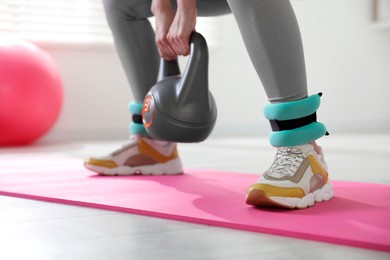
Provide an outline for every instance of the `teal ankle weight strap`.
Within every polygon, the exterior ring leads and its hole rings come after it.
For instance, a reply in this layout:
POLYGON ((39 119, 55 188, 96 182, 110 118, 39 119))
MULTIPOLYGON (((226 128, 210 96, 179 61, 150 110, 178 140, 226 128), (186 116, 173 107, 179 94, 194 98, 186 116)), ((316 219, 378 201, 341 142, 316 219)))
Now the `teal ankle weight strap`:
POLYGON ((128 106, 128 108, 129 110, 132 115, 132 121, 129 125, 129 130, 131 134, 134 134, 144 136, 148 136, 148 135, 143 125, 142 120, 142 102, 139 102, 131 101, 128 106))
POLYGON ((320 92, 319 94, 310 96, 304 99, 289 102, 270 104, 266 105, 264 109, 264 115, 270 122, 273 132, 270 133, 269 140, 272 146, 277 147, 292 146, 301 145, 315 140, 327 134, 326 128, 323 124, 316 121, 316 112, 320 105, 320 98, 322 94, 320 92))

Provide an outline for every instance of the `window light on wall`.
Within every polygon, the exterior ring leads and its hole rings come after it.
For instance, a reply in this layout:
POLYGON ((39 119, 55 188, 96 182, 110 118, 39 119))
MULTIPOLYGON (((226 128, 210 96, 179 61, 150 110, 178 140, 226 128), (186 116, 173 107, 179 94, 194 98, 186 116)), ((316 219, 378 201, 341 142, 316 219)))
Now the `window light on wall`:
POLYGON ((10 36, 19 37, 39 42, 60 43, 112 43, 111 34, 107 25, 101 0, 0 0, 0 30, 1 34, 10 36))
POLYGON ((375 0, 374 3, 374 26, 379 29, 389 29, 390 27, 390 0, 375 0))
MULTIPOLYGON (((104 13, 102 0, 0 0, 0 35, 10 36, 22 38, 36 42, 45 43, 74 44, 102 44, 111 45, 113 41, 112 39, 111 32, 108 27, 104 13)), ((196 29, 203 34, 206 38, 210 47, 216 46, 219 31, 216 18, 210 17, 198 17, 196 29)), ((155 25, 155 21, 152 17, 150 20, 153 26, 155 25)))

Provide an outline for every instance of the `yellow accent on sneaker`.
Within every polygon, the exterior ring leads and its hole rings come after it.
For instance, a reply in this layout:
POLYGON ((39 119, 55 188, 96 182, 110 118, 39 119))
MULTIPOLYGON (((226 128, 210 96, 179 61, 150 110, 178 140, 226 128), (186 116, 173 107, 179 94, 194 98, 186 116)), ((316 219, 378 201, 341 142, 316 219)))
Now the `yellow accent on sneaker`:
POLYGON ((160 163, 164 163, 173 159, 178 158, 178 155, 177 148, 175 147, 170 155, 166 156, 162 154, 157 151, 147 143, 141 138, 139 138, 138 141, 138 148, 139 154, 142 154, 147 155, 152 158, 157 162, 160 163))
POLYGON ((114 162, 110 160, 101 160, 92 158, 88 158, 85 162, 85 164, 93 165, 108 168, 113 168, 117 167, 117 164, 114 162))
POLYGON ((312 155, 308 155, 307 158, 308 158, 310 162, 310 166, 312 171, 315 176, 317 174, 321 175, 324 181, 324 183, 327 183, 328 181, 328 174, 327 172, 318 162, 312 155))
POLYGON ((183 173, 182 164, 177 151, 176 143, 158 141, 138 136, 132 136, 130 142, 127 143, 120 148, 105 156, 93 157, 87 158, 84 164, 87 169, 88 169, 102 175, 132 175, 136 174, 149 175, 174 175, 183 173))
POLYGON ((268 184, 256 183, 255 183, 250 186, 248 190, 248 194, 252 192, 254 190, 261 190, 268 196, 275 196, 288 197, 301 198, 305 196, 305 195, 304 191, 300 188, 294 188, 288 187, 290 188, 283 187, 279 187, 268 184))

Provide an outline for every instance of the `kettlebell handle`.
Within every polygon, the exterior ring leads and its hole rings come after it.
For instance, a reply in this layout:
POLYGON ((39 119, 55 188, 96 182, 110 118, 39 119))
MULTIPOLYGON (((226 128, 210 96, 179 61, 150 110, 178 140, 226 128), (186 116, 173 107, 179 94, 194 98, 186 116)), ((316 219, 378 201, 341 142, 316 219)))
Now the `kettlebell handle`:
MULTIPOLYGON (((178 60, 176 59, 168 61, 162 58, 161 58, 159 67, 159 71, 157 79, 157 82, 162 80, 167 77, 179 75, 181 75, 180 68, 178 64, 178 60)), ((190 37, 190 47, 192 43, 192 45, 199 46, 203 44, 205 44, 205 40, 201 34, 196 32, 193 32, 190 37)), ((201 48, 195 47, 195 49, 199 49, 201 48)), ((189 53, 193 53, 192 49, 189 53)), ((196 51, 200 53, 201 50, 196 51)))
POLYGON ((169 61, 167 61, 162 58, 161 57, 159 70, 158 74, 157 81, 158 82, 168 77, 173 76, 177 76, 181 75, 180 68, 178 62, 178 60, 176 59, 169 61))
MULTIPOLYGON (((193 32, 191 35, 189 40, 190 44, 190 53, 188 61, 177 87, 177 100, 179 104, 190 103, 191 101, 204 103, 205 107, 209 105, 208 73, 208 47, 205 39, 199 32, 193 32)), ((167 61, 161 58, 159 72, 157 82, 171 76, 180 76, 180 70, 177 59, 171 61, 167 61)))
POLYGON ((205 38, 201 34, 197 32, 193 32, 190 37, 190 56, 177 88, 178 98, 178 102, 184 104, 192 101, 197 102, 204 102, 205 106, 209 106, 209 99, 208 76, 208 49, 207 44, 205 38))

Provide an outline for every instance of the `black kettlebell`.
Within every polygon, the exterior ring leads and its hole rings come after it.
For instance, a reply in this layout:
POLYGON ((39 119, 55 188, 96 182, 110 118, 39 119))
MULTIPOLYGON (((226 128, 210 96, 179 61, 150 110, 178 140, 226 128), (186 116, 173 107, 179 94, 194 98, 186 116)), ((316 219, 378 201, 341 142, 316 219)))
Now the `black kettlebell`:
POLYGON ((166 61, 161 59, 158 79, 156 84, 152 87, 145 97, 143 103, 142 112, 143 124, 148 134, 154 138, 168 141, 179 142, 200 142, 204 140, 208 137, 215 125, 217 114, 217 110, 214 98, 208 88, 208 50, 206 42, 204 38, 201 34, 194 32, 190 38, 190 55, 183 75, 181 75, 177 60, 171 61, 166 61))

